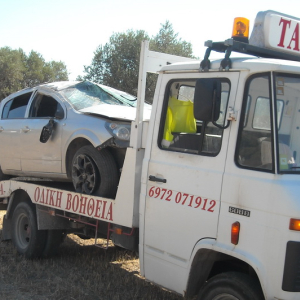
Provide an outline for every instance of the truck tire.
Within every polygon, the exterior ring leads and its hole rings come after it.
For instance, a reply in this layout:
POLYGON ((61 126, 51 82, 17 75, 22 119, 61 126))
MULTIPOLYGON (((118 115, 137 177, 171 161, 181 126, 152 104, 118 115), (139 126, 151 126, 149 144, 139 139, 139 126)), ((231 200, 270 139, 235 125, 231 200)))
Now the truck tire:
POLYGON ((198 295, 197 300, 263 300, 264 298, 260 287, 258 283, 252 278, 245 274, 236 272, 229 272, 216 275, 206 282, 200 291, 198 295))
POLYGON ((81 147, 77 152, 76 152, 72 161, 72 168, 71 172, 72 176, 72 181, 76 192, 100 196, 105 197, 114 198, 116 194, 119 176, 116 164, 112 155, 106 148, 98 151, 91 145, 81 147))
POLYGON ((12 233, 12 238, 13 242, 19 253, 25 255, 25 257, 30 259, 42 256, 43 251, 45 246, 46 238, 46 230, 38 230, 35 211, 35 207, 25 202, 20 202, 16 207, 13 214, 12 221, 13 232, 12 233))
POLYGON ((45 246, 43 251, 42 255, 44 258, 53 256, 57 254, 58 252, 59 247, 64 240, 65 236, 65 232, 62 230, 47 230, 47 234, 45 246))

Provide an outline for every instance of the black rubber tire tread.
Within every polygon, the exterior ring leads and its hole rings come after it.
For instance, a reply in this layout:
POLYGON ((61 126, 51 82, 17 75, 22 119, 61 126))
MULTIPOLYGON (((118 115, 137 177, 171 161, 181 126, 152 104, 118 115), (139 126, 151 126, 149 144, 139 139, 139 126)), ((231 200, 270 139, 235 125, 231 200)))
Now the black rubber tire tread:
POLYGON ((24 202, 20 202, 16 207, 13 213, 12 222, 12 239, 15 246, 18 252, 24 256, 29 259, 41 257, 45 246, 46 240, 46 230, 38 230, 37 224, 37 220, 34 205, 24 202), (25 227, 26 222, 26 228, 30 227, 29 228, 28 232, 28 243, 24 241, 24 236, 23 238, 19 235, 25 234, 26 229, 21 227, 25 227), (23 239, 23 243, 19 241, 23 239))
POLYGON ((107 149, 103 149, 99 151, 95 149, 92 145, 88 145, 82 147, 76 152, 72 161, 72 168, 75 158, 79 155, 83 154, 89 156, 95 164, 97 169, 98 175, 97 186, 92 194, 103 197, 113 198, 115 197, 119 181, 119 176, 117 166, 115 161, 112 155, 107 149))
POLYGON ((56 255, 58 252, 59 247, 64 240, 65 234, 66 233, 62 230, 47 230, 47 236, 45 245, 42 256, 46 258, 46 257, 50 257, 56 255))
POLYGON ((222 273, 215 276, 208 280, 201 289, 198 295, 197 300, 211 300, 215 299, 215 297, 223 295, 223 298, 219 299, 226 299, 225 295, 228 295, 228 300, 229 299, 234 299, 229 296, 233 296, 240 300, 265 300, 259 284, 256 280, 245 274, 237 272, 228 272, 226 273, 222 273))

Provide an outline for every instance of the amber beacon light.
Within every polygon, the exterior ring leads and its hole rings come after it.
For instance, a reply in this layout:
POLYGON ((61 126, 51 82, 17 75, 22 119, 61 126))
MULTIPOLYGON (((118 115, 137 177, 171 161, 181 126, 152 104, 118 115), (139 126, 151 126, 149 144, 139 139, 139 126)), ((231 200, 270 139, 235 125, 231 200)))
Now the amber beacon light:
POLYGON ((237 41, 248 43, 249 33, 249 20, 246 18, 238 17, 234 19, 234 22, 232 34, 232 38, 237 41))

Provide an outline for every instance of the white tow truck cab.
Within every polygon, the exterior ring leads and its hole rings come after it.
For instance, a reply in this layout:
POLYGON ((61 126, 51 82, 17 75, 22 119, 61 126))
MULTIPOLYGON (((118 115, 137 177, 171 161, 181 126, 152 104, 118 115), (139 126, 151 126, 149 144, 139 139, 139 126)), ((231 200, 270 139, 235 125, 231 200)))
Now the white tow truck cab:
POLYGON ((7 213, 3 221, 2 239, 13 239, 18 251, 29 257, 52 254, 59 243, 62 231, 72 231, 82 235, 98 237, 105 236, 116 244, 129 249, 139 249, 141 274, 151 281, 188 297, 198 296, 200 300, 225 299, 233 300, 274 299, 300 299, 300 157, 300 70, 299 19, 272 11, 258 13, 250 41, 246 35, 249 29, 249 24, 246 19, 236 18, 232 39, 215 43, 208 40, 205 58, 200 62, 149 51, 147 41, 142 44, 138 95, 137 116, 131 127, 131 143, 127 151, 116 199, 108 199, 80 194, 39 183, 30 183, 13 180, 0 182, 0 196, 7 213), (146 71, 159 72, 150 121, 142 121, 146 71), (225 58, 214 61, 208 61, 211 51, 225 53, 225 58), (233 51, 258 57, 230 58, 233 51), (172 64, 177 61, 185 62, 172 64))

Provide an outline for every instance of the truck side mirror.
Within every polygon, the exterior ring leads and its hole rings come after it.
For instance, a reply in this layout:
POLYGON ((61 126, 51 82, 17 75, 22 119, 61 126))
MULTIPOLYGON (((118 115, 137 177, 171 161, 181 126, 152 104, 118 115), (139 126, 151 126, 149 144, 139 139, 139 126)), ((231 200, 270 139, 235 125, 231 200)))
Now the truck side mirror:
POLYGON ((209 122, 214 122, 218 120, 220 114, 221 94, 221 84, 220 80, 215 79, 211 78, 207 78, 203 79, 198 79, 196 82, 194 97, 194 116, 196 120, 204 121, 209 122))

